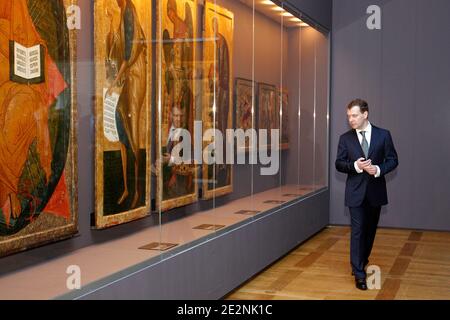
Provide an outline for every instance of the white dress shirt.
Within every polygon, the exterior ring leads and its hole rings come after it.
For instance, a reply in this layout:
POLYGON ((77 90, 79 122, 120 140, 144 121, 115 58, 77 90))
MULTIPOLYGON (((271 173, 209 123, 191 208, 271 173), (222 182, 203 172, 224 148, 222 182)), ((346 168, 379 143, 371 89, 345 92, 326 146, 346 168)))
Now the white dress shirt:
MULTIPOLYGON (((372 130, 372 126, 370 122, 368 122, 368 124, 365 129, 359 130, 361 129, 356 129, 357 136, 360 144, 361 146, 363 137, 360 131, 365 131, 365 137, 368 143, 369 149, 370 149, 371 138, 372 130)), ((377 171, 375 175, 375 179, 376 178, 380 177, 381 171, 378 165, 375 165, 377 171)), ((358 168, 357 163, 355 160, 354 165, 355 169, 357 173, 362 173, 365 171, 358 168)))
MULTIPOLYGON (((166 146, 167 144, 168 146, 170 142, 177 142, 180 140, 182 128, 178 128, 176 127, 172 124, 171 128, 170 126, 167 142, 166 146)), ((173 166, 175 161, 175 157, 170 154, 169 167, 173 166)))
POLYGON ((169 144, 170 141, 177 142, 178 142, 179 139, 181 135, 181 128, 178 128, 176 127, 172 124, 171 128, 170 126, 167 142, 166 144, 169 144))

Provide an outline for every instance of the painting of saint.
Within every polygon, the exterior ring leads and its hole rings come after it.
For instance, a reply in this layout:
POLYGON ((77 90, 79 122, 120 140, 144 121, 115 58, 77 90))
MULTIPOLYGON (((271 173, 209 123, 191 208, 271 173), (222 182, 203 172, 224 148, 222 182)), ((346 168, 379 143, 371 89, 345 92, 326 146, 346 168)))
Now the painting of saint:
POLYGON ((280 134, 281 136, 281 140, 280 149, 284 150, 289 148, 289 98, 288 91, 285 89, 278 88, 277 93, 277 102, 278 110, 282 109, 281 116, 281 130, 280 134))
POLYGON ((258 130, 264 129, 267 130, 267 135, 270 147, 271 131, 273 129, 279 129, 280 114, 279 109, 277 105, 276 91, 276 87, 272 85, 261 83, 259 83, 258 88, 258 130))
POLYGON ((150 174, 150 124, 151 66, 151 1, 121 0, 99 0, 95 2, 96 75, 97 83, 96 106, 96 195, 96 228, 102 228, 130 221, 147 215, 150 210, 149 188, 150 174))
MULTIPOLYGON (((205 78, 204 83, 203 126, 203 130, 212 129, 219 130, 225 138, 226 136, 226 130, 232 128, 232 97, 233 93, 232 70, 232 59, 234 16, 232 12, 211 2, 207 1, 205 5, 204 30, 204 37, 205 41, 203 50, 204 68, 203 74, 205 78)), ((215 197, 224 195, 232 192, 232 166, 225 163, 226 157, 226 146, 224 142, 222 151, 224 164, 203 165, 203 199, 209 199, 215 197)), ((206 145, 210 143, 205 141, 206 145)))
MULTIPOLYGON (((235 107, 236 125, 236 129, 241 129, 245 131, 253 128, 254 124, 253 99, 254 85, 252 81, 245 79, 237 78, 235 88, 235 107)), ((248 142, 246 142, 246 149, 248 149, 248 142)), ((237 150, 240 151, 246 151, 244 150, 237 150)))
POLYGON ((189 131, 192 139, 191 143, 193 147, 195 111, 195 59, 197 8, 197 1, 187 0, 164 0, 160 2, 162 12, 161 23, 162 27, 159 44, 162 59, 161 64, 161 106, 160 111, 161 121, 157 128, 157 141, 161 141, 157 155, 158 178, 157 183, 158 188, 157 197, 158 210, 164 211, 189 204, 197 201, 197 170, 193 163, 176 164, 173 160, 172 150, 177 144, 182 142, 182 137, 179 133, 181 129, 189 131))
POLYGON ((77 233, 76 170, 75 126, 74 79, 73 75, 75 56, 75 32, 68 30, 66 20, 66 7, 77 2, 58 0, 53 1, 39 0, 1 0, 0 5, 0 256, 6 255, 45 243, 62 239, 77 233))

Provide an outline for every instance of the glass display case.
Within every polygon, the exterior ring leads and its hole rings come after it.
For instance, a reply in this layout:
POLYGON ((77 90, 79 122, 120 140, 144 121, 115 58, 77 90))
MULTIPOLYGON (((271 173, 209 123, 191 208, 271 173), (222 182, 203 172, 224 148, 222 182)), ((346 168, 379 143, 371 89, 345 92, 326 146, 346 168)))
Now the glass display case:
MULTIPOLYGON (((35 275, 57 266, 79 266, 83 272, 83 283, 88 284, 150 259, 160 261, 200 243, 214 239, 220 234, 248 224, 271 212, 283 209, 328 188, 329 78, 329 38, 327 33, 315 28, 310 20, 283 1, 254 0, 95 0, 89 12, 83 12, 92 28, 92 50, 83 50, 83 62, 76 58, 76 30, 63 22, 73 16, 68 9, 79 4, 73 0, 55 1, 48 7, 41 1, 16 1, 10 13, 0 4, 0 19, 7 21, 20 10, 26 14, 20 30, 33 40, 24 41, 17 35, 2 35, 1 63, 7 67, 14 50, 31 55, 40 48, 42 77, 32 84, 30 79, 15 81, 6 70, 0 88, 0 106, 8 112, 7 98, 14 110, 14 97, 9 97, 5 86, 17 86, 17 98, 21 98, 20 87, 31 86, 34 95, 41 93, 44 104, 31 109, 29 114, 33 129, 16 158, 8 158, 8 146, 19 142, 1 139, 1 167, 22 173, 14 181, 3 168, 1 174, 0 257, 45 244, 51 249, 54 241, 69 237, 79 230, 79 238, 67 240, 67 254, 54 255, 42 266, 33 266, 35 275), (89 122, 90 129, 80 133, 78 141, 74 138, 77 126, 76 97, 85 96, 90 105, 81 105, 80 115, 89 122), (78 145, 85 146, 82 157, 90 159, 91 165, 78 168, 76 164, 78 145), (92 219, 82 218, 92 213, 77 209, 76 198, 85 190, 92 191, 92 195, 82 197, 81 207, 93 210, 92 219), (94 80, 95 89, 85 90, 86 74, 94 80), (53 9, 53 15, 40 22, 39 12, 53 9), (43 140, 47 142, 51 159, 44 158, 43 140), (75 72, 77 63, 83 64, 84 72, 80 76, 75 72), (53 29, 42 30, 44 23, 50 24, 53 29), (54 46, 55 41, 64 44, 63 48, 54 46), (76 172, 83 182, 77 185, 76 172)), ((62 274, 60 283, 42 291, 40 297, 53 297, 67 293, 66 274, 62 274)), ((19 275, 6 270, 0 274, 1 287, 19 275)), ((21 110, 12 111, 24 116, 28 111, 21 110)), ((13 290, 8 296, 21 295, 13 290)))
POLYGON ((328 93, 329 47, 327 35, 311 27, 282 4, 269 1, 225 1, 162 1, 156 8, 156 118, 156 166, 161 166, 156 177, 156 188, 153 193, 161 226, 154 234, 154 241, 178 246, 194 240, 212 238, 221 230, 256 219, 262 214, 281 208, 328 186, 328 93), (190 142, 180 155, 174 153, 168 163, 158 159, 169 158, 171 134, 176 126, 177 113, 181 114, 180 126, 186 134, 181 140, 190 142), (177 156, 187 160, 179 165, 171 164, 177 156), (192 154, 185 158, 183 152, 192 154))

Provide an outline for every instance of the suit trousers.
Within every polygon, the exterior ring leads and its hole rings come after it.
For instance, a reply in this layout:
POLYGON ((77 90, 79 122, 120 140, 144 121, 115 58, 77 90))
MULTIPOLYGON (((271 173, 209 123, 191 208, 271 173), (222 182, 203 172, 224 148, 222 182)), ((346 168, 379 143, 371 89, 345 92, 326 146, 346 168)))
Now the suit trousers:
POLYGON ((351 266, 355 276, 358 279, 366 278, 365 268, 369 262, 369 258, 371 253, 380 216, 381 206, 371 206, 366 198, 359 207, 349 207, 351 218, 351 232, 350 255, 351 266))

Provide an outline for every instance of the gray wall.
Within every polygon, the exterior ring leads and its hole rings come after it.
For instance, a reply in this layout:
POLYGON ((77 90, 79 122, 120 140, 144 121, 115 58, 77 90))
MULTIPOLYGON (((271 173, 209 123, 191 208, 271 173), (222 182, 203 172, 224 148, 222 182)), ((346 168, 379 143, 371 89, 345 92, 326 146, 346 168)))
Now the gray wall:
POLYGON ((448 32, 450 28, 450 1, 446 0, 335 0, 333 4, 331 148, 330 176, 331 180, 330 219, 331 224, 349 224, 348 210, 344 206, 345 176, 336 172, 334 165, 339 134, 348 130, 345 106, 355 97, 365 98, 369 102, 371 123, 391 130, 398 154, 400 164, 397 170, 389 175, 387 179, 390 204, 383 209, 380 225, 390 227, 444 230, 450 230, 450 204, 449 195, 450 172, 446 168, 450 160, 450 149, 447 140, 450 134, 450 44, 448 32), (382 7, 382 30, 370 31, 366 28, 366 7, 376 3, 382 7))

